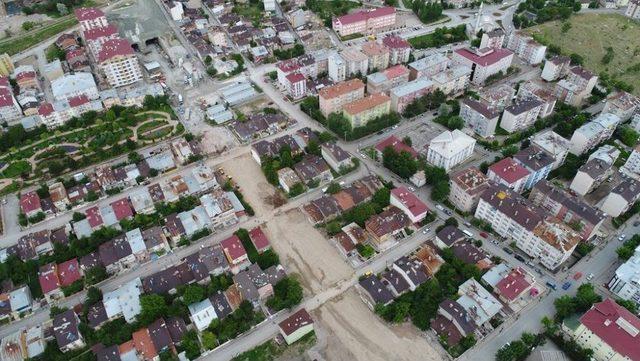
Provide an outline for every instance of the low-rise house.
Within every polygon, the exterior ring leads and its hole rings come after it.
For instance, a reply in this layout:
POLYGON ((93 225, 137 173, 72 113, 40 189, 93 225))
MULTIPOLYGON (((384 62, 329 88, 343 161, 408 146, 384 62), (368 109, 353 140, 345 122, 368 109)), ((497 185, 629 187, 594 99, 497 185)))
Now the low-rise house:
POLYGON ((127 323, 132 323, 135 321, 137 316, 141 311, 141 306, 139 298, 143 291, 142 282, 140 278, 136 278, 124 284, 120 287, 112 291, 104 293, 102 301, 105 314, 108 319, 114 319, 119 317, 123 317, 127 323))
POLYGON ((214 307, 212 303, 209 298, 205 298, 204 300, 188 305, 191 320, 198 331, 202 331, 207 329, 213 320, 218 318, 214 307))
POLYGON ((58 211, 66 211, 69 204, 70 204, 65 187, 61 182, 55 182, 49 186, 49 190, 50 196, 51 201, 58 211))
POLYGON ((394 297, 398 297, 406 292, 410 290, 409 284, 401 274, 397 270, 393 269, 389 269, 389 270, 381 274, 382 283, 386 285, 387 287, 392 293, 394 297))
POLYGON ((33 299, 30 290, 28 286, 23 286, 17 288, 13 290, 9 293, 9 299, 11 307, 11 311, 14 319, 18 319, 21 314, 30 312, 32 308, 33 303, 33 299))
POLYGON ((499 299, 508 304, 514 303, 523 297, 526 293, 532 289, 535 280, 534 277, 525 270, 520 267, 511 270, 508 275, 498 282, 494 288, 496 294, 498 295, 499 299))
POLYGON ((467 264, 474 265, 481 270, 485 270, 493 266, 492 262, 489 255, 481 249, 477 247, 469 241, 465 240, 454 243, 451 247, 454 255, 463 262, 467 264))
POLYGON ((475 100, 471 98, 465 98, 460 105, 460 117, 465 121, 465 126, 470 128, 477 134, 483 137, 492 137, 495 133, 496 128, 500 114, 497 109, 475 100))
POLYGON ((317 182, 320 184, 332 181, 333 180, 333 176, 329 167, 325 160, 315 155, 308 155, 302 160, 294 165, 294 170, 301 180, 306 184, 317 182))
POLYGON ((132 333, 132 339, 136 352, 141 356, 143 360, 150 360, 154 361, 158 359, 159 356, 149 332, 148 328, 146 327, 132 333))
POLYGON ((405 236, 404 230, 412 225, 410 218, 401 210, 395 206, 391 206, 386 210, 379 214, 373 216, 365 222, 365 228, 372 237, 373 243, 379 251, 386 249, 394 243, 399 238, 401 238, 405 236))
POLYGON ((386 148, 389 147, 393 149, 396 153, 406 152, 410 154, 414 158, 418 158, 418 152, 416 151, 410 146, 406 144, 401 140, 394 135, 392 135, 387 138, 377 144, 376 144, 375 148, 377 153, 377 158, 382 159, 383 154, 386 148))
POLYGON ((71 285, 82 278, 82 271, 78 262, 77 257, 72 259, 61 263, 57 266, 58 277, 61 287, 66 287, 71 285))
POLYGON ((249 236, 252 243, 255 248, 258 252, 258 253, 262 253, 271 248, 271 244, 270 244, 269 240, 260 227, 259 226, 254 228, 249 231, 249 236))
POLYGON ((529 199, 532 203, 545 209, 553 216, 578 229, 583 240, 588 240, 597 234, 600 227, 606 218, 605 214, 587 204, 584 200, 561 189, 553 186, 550 182, 544 180, 539 182, 532 188, 529 199))
POLYGON ((502 310, 503 306, 498 300, 479 283, 475 279, 471 278, 461 285, 457 291, 460 296, 457 300, 457 302, 467 313, 475 324, 479 327, 483 327, 495 316, 502 310))
POLYGON ((126 232, 125 237, 126 241, 129 243, 132 253, 135 257, 137 261, 141 263, 147 260, 149 256, 140 228, 137 228, 130 231, 126 232))
POLYGON ((428 280, 429 276, 425 273, 421 262, 417 260, 412 260, 405 256, 399 259, 393 263, 392 268, 394 270, 408 283, 410 291, 415 291, 416 288, 428 280))
POLYGON ((303 208, 308 217, 309 221, 313 224, 317 224, 323 222, 329 221, 336 217, 340 213, 340 209, 337 202, 333 197, 328 196, 324 196, 305 205, 303 208))
POLYGON ((124 236, 120 236, 116 238, 106 242, 100 245, 98 251, 100 256, 100 260, 106 269, 108 273, 113 274, 117 273, 127 268, 131 267, 134 263, 136 258, 132 251, 130 244, 126 240, 124 236))
POLYGON ((623 178, 619 184, 611 190, 604 200, 600 207, 601 210, 612 217, 617 217, 626 212, 640 199, 640 182, 631 178, 623 178))
POLYGON ((278 324, 281 333, 287 344, 289 345, 297 341, 314 330, 313 320, 307 311, 303 308, 302 308, 278 324))
POLYGON ((53 320, 53 332, 60 351, 64 353, 82 348, 86 345, 83 337, 78 328, 80 321, 74 310, 68 310, 55 316, 53 320))
POLYGON ((278 170, 277 173, 278 177, 278 181, 283 190, 288 193, 291 192, 292 187, 298 184, 303 184, 302 180, 298 176, 290 167, 285 167, 278 170))
POLYGON ((456 208, 464 212, 471 212, 475 208, 482 193, 486 188, 488 184, 488 178, 478 169, 474 167, 470 167, 459 171, 450 176, 450 191, 448 199, 456 208))
POLYGON ((247 253, 245 249, 242 244, 241 240, 235 235, 227 238, 220 242, 220 244, 230 266, 231 271, 236 274, 242 270, 247 268, 250 264, 247 253))
POLYGON ((445 299, 440 303, 436 317, 431 322, 431 328, 441 337, 445 338, 448 345, 452 346, 458 344, 463 337, 472 336, 474 335, 477 327, 467 310, 456 301, 448 299, 445 299))
POLYGON ((381 281, 376 275, 372 274, 359 281, 359 288, 361 296, 372 310, 377 304, 386 305, 390 304, 394 298, 391 292, 381 281))
POLYGON ((32 192, 25 193, 20 196, 20 207, 23 214, 28 217, 31 217, 42 211, 41 202, 40 198, 35 191, 30 191, 32 192))
POLYGON ((438 248, 443 249, 453 246, 455 243, 465 240, 466 236, 460 229, 452 225, 446 226, 436 233, 435 244, 438 248))
POLYGON ((353 167, 353 162, 350 154, 343 149, 334 142, 329 142, 321 144, 321 154, 324 159, 329 165, 333 170, 339 171, 353 167))
POLYGON ((57 266, 55 263, 50 263, 41 267, 40 266, 39 276, 39 283, 42 290, 44 296, 48 303, 50 303, 55 300, 64 297, 61 287, 60 282, 58 275, 57 266))
POLYGON ((130 202, 136 214, 149 214, 154 213, 155 209, 153 198, 146 187, 140 187, 130 191, 129 196, 130 202))
POLYGON ((419 223, 426 217, 428 210, 427 205, 423 202, 414 194, 410 192, 404 187, 397 187, 390 192, 390 204, 397 207, 401 210, 408 216, 412 223, 419 223))

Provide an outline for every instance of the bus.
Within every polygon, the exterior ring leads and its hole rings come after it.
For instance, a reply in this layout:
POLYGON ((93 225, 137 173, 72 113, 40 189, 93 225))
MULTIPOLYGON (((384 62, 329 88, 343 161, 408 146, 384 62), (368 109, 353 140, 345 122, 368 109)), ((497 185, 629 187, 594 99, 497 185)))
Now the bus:
POLYGON ((472 238, 473 238, 473 234, 469 231, 465 229, 462 229, 462 231, 467 237, 472 238))

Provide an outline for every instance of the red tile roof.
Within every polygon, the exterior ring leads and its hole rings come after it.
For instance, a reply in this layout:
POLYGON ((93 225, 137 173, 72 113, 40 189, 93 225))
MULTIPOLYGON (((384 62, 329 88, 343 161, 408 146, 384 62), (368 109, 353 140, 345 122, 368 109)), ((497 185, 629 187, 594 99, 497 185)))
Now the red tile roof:
POLYGON ((45 102, 41 104, 38 109, 38 114, 42 116, 47 116, 54 112, 53 105, 47 102, 45 102))
POLYGON ((109 25, 102 27, 98 27, 87 30, 83 32, 84 38, 89 41, 96 40, 103 37, 109 37, 117 34, 118 32, 117 28, 113 25, 109 24, 109 25))
POLYGON ((89 225, 93 228, 95 228, 103 224, 103 220, 100 212, 98 207, 94 205, 94 207, 87 209, 85 212, 89 225))
POLYGON ((246 251, 242 244, 241 240, 235 235, 234 235, 220 242, 220 244, 227 256, 232 261, 239 259, 247 255, 246 251))
POLYGON ((298 311, 286 319, 279 323, 279 327, 286 336, 291 335, 299 329, 310 324, 313 324, 313 321, 307 310, 303 308, 298 311))
POLYGON ((94 20, 101 17, 104 17, 105 15, 103 11, 97 8, 79 8, 74 11, 76 18, 80 21, 85 21, 94 20))
POLYGON ((401 151, 405 151, 411 154, 415 158, 417 158, 418 154, 412 147, 407 145, 395 136, 393 135, 377 144, 375 147, 379 152, 383 152, 386 147, 392 147, 396 152, 400 153, 401 151))
POLYGON ((401 64, 400 64, 393 66, 382 71, 388 79, 391 79, 399 77, 409 73, 410 72, 408 68, 401 64))
POLYGON ((7 77, 0 77, 0 107, 11 106, 15 105, 14 104, 12 92, 12 88, 11 87, 7 77))
POLYGON ((60 283, 56 269, 55 263, 50 263, 41 267, 39 273, 39 281, 43 294, 47 294, 60 288, 60 283))
POLYGON ((428 211, 427 205, 423 202, 414 194, 408 191, 405 187, 403 186, 395 188, 391 191, 391 195, 400 201, 411 213, 415 217, 416 217, 428 211))
POLYGON ((609 298, 596 304, 580 318, 580 322, 588 329, 602 340, 618 353, 632 360, 640 360, 640 347, 638 347, 640 340, 640 319, 625 308, 619 305, 609 298))
POLYGON ((153 359, 158 356, 157 350, 156 350, 147 328, 144 328, 137 331, 132 334, 132 339, 136 349, 138 353, 142 354, 143 358, 149 360, 153 359))
POLYGON ((502 48, 498 49, 495 49, 491 52, 485 55, 480 55, 468 49, 459 49, 455 50, 456 53, 481 66, 486 66, 494 64, 506 57, 513 55, 513 52, 507 49, 502 48))
POLYGON ((28 78, 29 79, 36 78, 36 73, 33 71, 24 71, 22 72, 21 72, 15 76, 16 80, 19 81, 23 79, 28 78))
POLYGON ((40 198, 35 191, 32 191, 21 195, 20 202, 20 206, 23 213, 27 214, 34 211, 41 209, 41 205, 40 198))
POLYGON ((525 168, 516 162, 510 157, 503 159, 489 167, 489 171, 493 172, 499 177, 506 181, 507 183, 512 184, 521 179, 529 175, 529 171, 525 168))
POLYGON ((525 272, 522 268, 518 267, 518 268, 512 270, 506 277, 501 280, 496 284, 496 289, 500 292, 498 293, 511 301, 515 300, 519 296, 526 290, 531 287, 531 283, 526 279, 525 272))
POLYGON ((411 46, 408 41, 398 36, 394 35, 389 35, 389 36, 384 37, 382 42, 386 46, 390 48, 397 49, 410 48, 411 46))
POLYGON ((366 21, 370 19, 390 15, 395 13, 396 11, 394 7, 384 7, 371 10, 364 10, 341 16, 335 20, 339 22, 344 25, 362 21, 366 21))
POLYGON ((72 107, 76 107, 80 106, 89 102, 89 100, 87 96, 83 94, 82 95, 71 97, 68 100, 69 105, 72 107))
POLYGON ((286 76, 287 80, 291 83, 296 83, 302 81, 306 80, 305 79, 304 75, 298 72, 294 72, 292 73, 291 73, 286 76))
POLYGON ((77 258, 74 258, 70 260, 62 263, 58 265, 58 274, 61 286, 68 286, 74 282, 82 278, 79 265, 77 258))
POLYGON ((80 56, 84 56, 86 55, 84 49, 85 48, 79 48, 77 49, 71 50, 66 53, 66 60, 68 61, 76 57, 80 56))
POLYGON ((133 55, 134 53, 133 49, 130 43, 124 39, 118 38, 116 39, 111 39, 103 43, 102 47, 98 55, 98 61, 103 62, 117 56, 133 55))
POLYGON ((110 204, 113 210, 117 220, 119 221, 125 218, 132 217, 133 215, 133 210, 128 199, 129 198, 122 198, 110 204))
POLYGON ((270 243, 267 237, 264 233, 260 227, 256 227, 249 232, 250 239, 257 250, 260 251, 270 247, 270 243))

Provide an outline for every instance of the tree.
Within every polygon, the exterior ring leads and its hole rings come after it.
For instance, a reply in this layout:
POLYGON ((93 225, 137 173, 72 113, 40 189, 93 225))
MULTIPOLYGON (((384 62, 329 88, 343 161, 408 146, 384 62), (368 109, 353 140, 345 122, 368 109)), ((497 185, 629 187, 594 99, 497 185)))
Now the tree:
POLYGON ((205 290, 203 286, 196 284, 192 284, 186 286, 182 295, 183 302, 188 305, 198 302, 202 301, 205 297, 205 290))
POLYGON ((309 154, 313 154, 319 156, 321 156, 321 150, 320 146, 316 140, 310 140, 308 144, 307 143, 306 152, 309 154))
POLYGON ((639 135, 634 129, 627 125, 618 128, 618 136, 621 142, 626 145, 630 147, 631 147, 635 146, 638 141, 639 135))
POLYGON ((450 129, 462 129, 464 126, 464 120, 459 116, 453 116, 448 118, 447 123, 447 127, 450 129))
POLYGON ((90 270, 85 271, 85 281, 86 285, 93 285, 102 281, 108 278, 108 273, 106 272, 106 268, 101 266, 97 266, 95 267, 88 269, 90 270))
POLYGON ((412 140, 410 136, 405 136, 402 140, 403 143, 410 147, 412 146, 412 140))
POLYGON ((267 306, 277 311, 285 308, 290 309, 301 302, 303 295, 302 287, 296 279, 289 277, 285 277, 274 286, 274 295, 267 300, 267 306))
POLYGON ((202 344, 205 349, 210 350, 214 349, 217 345, 217 339, 213 333, 209 331, 204 331, 202 334, 202 344))
POLYGON ((185 350, 186 356, 189 360, 194 360, 198 358, 201 353, 201 349, 198 340, 197 334, 195 330, 189 330, 183 337, 181 345, 181 348, 185 350))
POLYGON ((386 147, 383 152, 383 165, 390 170, 399 176, 405 179, 409 178, 416 173, 418 166, 416 161, 411 153, 405 151, 397 152, 391 147, 386 147))
POLYGON ((554 301, 554 305, 556 310, 556 316, 555 314, 556 321, 560 322, 561 321, 568 316, 576 312, 577 308, 575 302, 573 298, 567 295, 564 295, 554 301))
POLYGON ((327 187, 326 193, 331 194, 335 194, 341 191, 342 189, 342 188, 339 183, 331 182, 327 187))
POLYGON ((162 317, 168 313, 168 307, 164 298, 160 295, 154 294, 149 295, 142 295, 140 298, 141 311, 138 316, 138 320, 141 325, 148 325, 153 322, 160 317, 162 317))
POLYGON ((76 212, 74 212, 72 216, 73 223, 74 222, 78 222, 86 218, 86 215, 82 213, 76 212))
POLYGON ((635 314, 639 313, 638 312, 637 304, 632 300, 627 300, 619 299, 615 302, 624 307, 632 313, 635 314))
POLYGON ((596 293, 593 285, 589 283, 586 283, 579 286, 575 298, 575 305, 578 312, 584 312, 591 308, 591 306, 595 303, 602 301, 602 297, 596 293))

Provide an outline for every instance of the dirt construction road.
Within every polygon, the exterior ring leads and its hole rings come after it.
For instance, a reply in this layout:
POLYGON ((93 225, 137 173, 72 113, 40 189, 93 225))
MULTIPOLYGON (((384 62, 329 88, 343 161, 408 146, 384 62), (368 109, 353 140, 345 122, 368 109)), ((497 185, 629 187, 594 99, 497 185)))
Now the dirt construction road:
POLYGON ((325 350, 321 352, 326 360, 381 361, 393 360, 398 361, 406 360, 437 361, 445 359, 430 344, 428 340, 419 334, 414 326, 410 324, 395 326, 383 323, 362 301, 356 291, 352 288, 336 299, 324 305, 314 312, 314 318, 329 335, 326 340, 327 344, 325 350))

